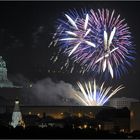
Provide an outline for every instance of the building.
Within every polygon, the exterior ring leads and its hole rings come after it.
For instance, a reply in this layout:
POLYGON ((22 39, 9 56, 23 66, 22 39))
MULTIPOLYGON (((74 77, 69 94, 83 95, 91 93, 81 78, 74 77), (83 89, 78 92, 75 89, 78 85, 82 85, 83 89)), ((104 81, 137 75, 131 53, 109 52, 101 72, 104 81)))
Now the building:
POLYGON ((1 107, 1 105, 3 106, 8 105, 6 106, 10 105, 13 105, 14 100, 15 102, 15 97, 19 98, 20 92, 21 87, 17 86, 16 86, 8 79, 7 74, 7 70, 5 61, 3 59, 1 55, 0 58, 0 103, 2 100, 4 103, 2 104, 1 102, 0 105, 1 107))
POLYGON ((8 88, 12 87, 10 88, 14 87, 12 82, 8 80, 7 75, 7 71, 6 64, 1 55, 0 58, 0 88, 5 88, 8 87, 8 88))
POLYGON ((120 108, 124 108, 125 107, 130 108, 131 104, 131 103, 135 102, 139 102, 139 100, 132 98, 120 97, 122 98, 114 98, 110 99, 109 104, 110 107, 120 108))
POLYGON ((136 103, 132 103, 130 109, 130 126, 131 132, 137 130, 139 130, 140 132, 140 102, 134 102, 136 103))
POLYGON ((123 108, 119 109, 113 108, 111 109, 106 110, 102 110, 96 115, 96 119, 100 122, 100 126, 101 125, 103 130, 113 130, 118 131, 129 132, 130 130, 130 112, 128 108, 123 108))
POLYGON ((20 126, 25 127, 25 124, 22 118, 22 116, 19 105, 19 100, 16 100, 15 103, 14 109, 12 115, 12 122, 9 124, 12 126, 15 128, 15 127, 20 126))

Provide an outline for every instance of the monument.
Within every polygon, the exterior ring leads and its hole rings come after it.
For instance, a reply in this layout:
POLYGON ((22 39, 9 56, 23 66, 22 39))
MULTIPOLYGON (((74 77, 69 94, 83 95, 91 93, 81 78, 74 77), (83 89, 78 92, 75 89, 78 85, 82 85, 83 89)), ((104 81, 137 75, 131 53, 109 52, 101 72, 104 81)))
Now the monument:
POLYGON ((10 88, 14 87, 12 82, 8 80, 7 75, 7 71, 6 64, 1 55, 0 57, 0 88, 9 87, 9 88, 12 87, 10 88))
MULTIPOLYGON (((12 105, 15 100, 15 98, 21 99, 20 98, 20 91, 21 87, 17 86, 16 86, 8 79, 7 72, 6 62, 3 60, 2 56, 0 56, 0 101, 1 103, 1 99, 2 101, 6 101, 5 105, 12 105)), ((1 106, 5 106, 4 105, 0 103, 0 107, 1 106)))
POLYGON ((25 128, 25 124, 22 118, 22 116, 19 106, 19 100, 16 100, 15 103, 14 110, 12 114, 12 119, 11 126, 15 127, 14 128, 18 126, 21 126, 25 128))

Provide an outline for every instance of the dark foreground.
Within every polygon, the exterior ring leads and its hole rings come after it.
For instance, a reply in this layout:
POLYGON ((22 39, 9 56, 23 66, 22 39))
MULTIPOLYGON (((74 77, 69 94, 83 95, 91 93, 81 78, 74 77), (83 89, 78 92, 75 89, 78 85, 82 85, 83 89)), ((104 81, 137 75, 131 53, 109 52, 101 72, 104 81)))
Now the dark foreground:
POLYGON ((1 133, 0 134, 0 138, 33 138, 31 139, 38 138, 88 138, 111 139, 121 139, 136 138, 140 138, 140 133, 138 132, 133 133, 129 134, 117 132, 111 132, 113 133, 106 131, 96 131, 93 129, 80 129, 62 128, 48 128, 30 127, 26 127, 25 129, 21 127, 14 128, 10 127, 11 128, 2 126, 0 128, 1 133))

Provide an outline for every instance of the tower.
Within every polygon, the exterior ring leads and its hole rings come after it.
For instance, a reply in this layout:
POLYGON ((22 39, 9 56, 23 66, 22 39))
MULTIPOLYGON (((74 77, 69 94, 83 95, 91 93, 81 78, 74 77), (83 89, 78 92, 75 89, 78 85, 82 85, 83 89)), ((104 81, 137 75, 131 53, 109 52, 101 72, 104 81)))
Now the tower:
POLYGON ((15 97, 18 97, 18 99, 22 99, 20 100, 24 102, 24 100, 21 95, 20 90, 22 88, 21 86, 17 86, 12 83, 9 79, 8 80, 7 74, 8 76, 7 71, 6 63, 3 59, 1 55, 0 58, 0 99, 2 98, 6 101, 6 105, 13 105, 14 100, 15 102, 15 97))
POLYGON ((0 57, 0 86, 1 88, 6 87, 13 87, 13 83, 8 80, 7 75, 7 71, 6 64, 1 55, 0 57))
POLYGON ((16 126, 20 126, 25 127, 25 124, 23 120, 22 119, 22 115, 20 111, 19 104, 19 100, 16 100, 15 103, 14 110, 12 116, 12 120, 11 124, 15 129, 16 126))

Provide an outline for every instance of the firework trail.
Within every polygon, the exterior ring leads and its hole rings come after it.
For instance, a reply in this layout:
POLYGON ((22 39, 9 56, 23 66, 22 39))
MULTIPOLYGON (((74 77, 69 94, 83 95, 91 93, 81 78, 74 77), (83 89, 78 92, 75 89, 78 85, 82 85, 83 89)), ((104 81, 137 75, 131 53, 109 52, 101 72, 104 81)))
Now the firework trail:
POLYGON ((122 85, 118 86, 115 90, 112 91, 112 87, 111 86, 107 88, 104 88, 104 83, 102 83, 102 84, 99 88, 96 84, 96 82, 94 79, 94 83, 92 87, 92 83, 90 82, 84 84, 84 86, 79 82, 77 83, 80 89, 81 93, 77 92, 79 93, 75 93, 75 95, 76 99, 80 101, 81 103, 82 101, 82 104, 89 106, 101 106, 105 104, 109 99, 119 91, 124 88, 122 85))
POLYGON ((131 34, 129 28, 125 22, 125 20, 120 18, 120 15, 117 15, 114 10, 110 12, 108 9, 104 9, 100 10, 99 8, 97 12, 91 9, 90 12, 82 12, 72 11, 64 15, 64 19, 59 20, 59 25, 56 34, 57 42, 60 47, 61 51, 65 54, 67 54, 68 58, 72 60, 75 64, 79 63, 84 68, 84 72, 91 72, 96 75, 96 74, 108 76, 119 78, 120 78, 122 74, 127 72, 127 67, 132 66, 131 61, 135 60, 134 56, 135 52, 131 39, 132 40, 131 34))

